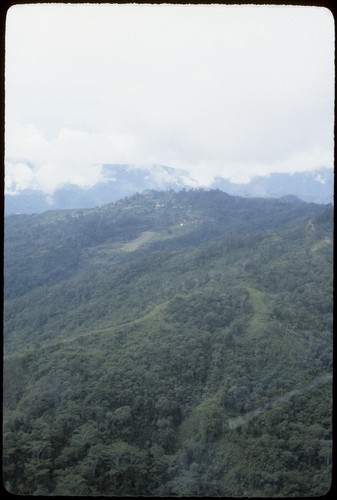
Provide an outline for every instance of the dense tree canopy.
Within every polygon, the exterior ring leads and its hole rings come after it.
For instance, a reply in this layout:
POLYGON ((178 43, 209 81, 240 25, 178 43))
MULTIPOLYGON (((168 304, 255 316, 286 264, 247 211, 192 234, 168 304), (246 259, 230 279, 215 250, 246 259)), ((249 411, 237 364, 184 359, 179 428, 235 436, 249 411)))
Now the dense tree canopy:
POLYGON ((9 491, 21 495, 270 496, 317 496, 328 492, 331 480, 332 266, 332 207, 304 203, 232 197, 220 192, 188 191, 179 193, 146 192, 98 209, 62 211, 26 216, 9 216, 5 221, 4 484, 9 491))

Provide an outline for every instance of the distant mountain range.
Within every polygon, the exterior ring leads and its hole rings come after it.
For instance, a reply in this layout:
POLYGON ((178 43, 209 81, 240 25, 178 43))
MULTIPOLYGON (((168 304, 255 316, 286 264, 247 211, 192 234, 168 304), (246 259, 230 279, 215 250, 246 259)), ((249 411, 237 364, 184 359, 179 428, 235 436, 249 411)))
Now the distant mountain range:
POLYGON ((220 178, 216 178, 214 186, 230 194, 251 197, 277 198, 289 195, 293 195, 304 201, 322 204, 331 203, 333 200, 334 172, 332 168, 321 168, 313 171, 309 171, 289 173, 273 173, 268 176, 254 176, 248 184, 235 184, 225 179, 220 178))
MULTIPOLYGON (((112 164, 103 166, 104 180, 89 188, 84 188, 71 184, 67 184, 56 190, 52 197, 47 195, 42 191, 34 189, 25 189, 16 194, 7 194, 5 198, 5 211, 6 215, 18 213, 38 213, 52 209, 92 208, 109 203, 148 189, 180 191, 185 188, 195 187, 197 183, 187 171, 160 165, 148 167, 137 167, 130 165, 112 164)), ((332 168, 322 168, 311 171, 288 173, 273 173, 267 176, 254 176, 249 183, 243 184, 234 183, 222 177, 216 177, 209 189, 219 189, 229 194, 248 197, 279 198, 289 195, 293 195, 304 201, 324 204, 333 202, 334 173, 332 168)))

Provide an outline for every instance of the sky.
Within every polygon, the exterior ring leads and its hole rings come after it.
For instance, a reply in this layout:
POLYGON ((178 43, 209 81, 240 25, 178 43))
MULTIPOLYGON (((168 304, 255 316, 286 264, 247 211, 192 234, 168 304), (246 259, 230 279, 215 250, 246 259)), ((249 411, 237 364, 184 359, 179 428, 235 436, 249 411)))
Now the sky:
POLYGON ((334 166, 334 21, 331 12, 323 7, 276 6, 100 4, 32 4, 13 6, 8 10, 6 24, 5 88, 5 193, 16 193, 26 188, 42 189, 48 196, 67 182, 88 188, 103 179, 102 165, 118 163, 140 166, 162 165, 187 170, 195 185, 209 186, 215 176, 221 176, 234 182, 248 182, 251 177, 276 172, 294 172, 334 166))

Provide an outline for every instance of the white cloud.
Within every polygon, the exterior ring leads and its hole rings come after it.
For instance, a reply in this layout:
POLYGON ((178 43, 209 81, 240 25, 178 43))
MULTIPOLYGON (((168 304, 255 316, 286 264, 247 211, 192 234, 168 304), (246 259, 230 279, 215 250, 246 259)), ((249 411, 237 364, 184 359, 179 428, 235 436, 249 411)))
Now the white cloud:
POLYGON ((74 184, 85 188, 108 180, 103 174, 102 165, 111 163, 132 164, 133 168, 163 164, 163 150, 167 165, 189 171, 189 177, 185 179, 186 185, 195 186, 210 186, 215 176, 221 176, 235 182, 249 182, 250 178, 257 175, 266 175, 271 172, 289 172, 311 170, 332 164, 333 157, 330 149, 309 148, 302 151, 296 151, 271 163, 253 161, 246 158, 242 160, 229 160, 225 150, 213 148, 205 151, 200 160, 197 153, 201 149, 195 144, 195 154, 189 153, 194 147, 189 143, 167 141, 163 146, 157 136, 153 141, 139 141, 135 136, 118 134, 108 131, 97 133, 62 129, 56 138, 48 140, 33 126, 16 126, 7 142, 6 174, 5 179, 6 193, 14 193, 26 188, 39 189, 50 195, 59 187, 67 183, 74 184), (172 146, 171 151, 168 146, 172 146))
POLYGON ((25 189, 30 188, 38 188, 32 169, 26 163, 21 162, 12 161, 8 163, 8 167, 6 171, 5 184, 5 192, 9 194, 16 194, 25 189))
MULTIPOLYGON (((8 158, 25 159, 34 165, 33 179, 17 182, 17 186, 31 181, 50 193, 65 181, 87 186, 101 179, 101 163, 163 164, 189 170, 196 181, 208 185, 215 174, 239 180, 274 171, 293 171, 333 165, 334 83, 334 29, 332 16, 328 10, 316 7, 156 5, 56 5, 36 5, 16 5, 8 13, 6 46, 6 153, 8 158)), ((7 161, 8 179, 21 174, 7 161)))
POLYGON ((136 142, 132 136, 121 135, 107 132, 95 133, 71 130, 64 127, 56 138, 48 140, 33 126, 22 126, 16 125, 8 135, 6 154, 6 190, 11 191, 26 188, 38 188, 49 194, 53 193, 56 189, 66 183, 71 183, 83 187, 89 187, 105 179, 102 172, 102 165, 112 158, 116 159, 116 163, 123 163, 129 152, 134 151, 134 158, 138 158, 136 142), (29 159, 30 167, 27 161, 25 165, 25 159, 29 159), (24 179, 20 179, 20 175, 24 175, 24 179))

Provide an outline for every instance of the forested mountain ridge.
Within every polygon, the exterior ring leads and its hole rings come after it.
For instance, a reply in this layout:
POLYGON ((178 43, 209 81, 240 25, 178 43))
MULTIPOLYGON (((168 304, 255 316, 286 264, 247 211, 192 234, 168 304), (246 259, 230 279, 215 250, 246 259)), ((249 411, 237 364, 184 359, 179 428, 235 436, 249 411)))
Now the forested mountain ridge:
POLYGON ((285 197, 275 200, 257 199, 247 199, 230 196, 222 191, 216 190, 211 192, 201 190, 197 191, 167 192, 147 191, 105 206, 101 208, 60 211, 49 211, 42 214, 8 216, 5 220, 5 274, 5 298, 20 294, 20 289, 24 290, 42 283, 46 284, 51 280, 62 280, 69 272, 75 272, 80 264, 83 249, 94 247, 107 243, 111 249, 136 238, 146 231, 152 231, 159 245, 174 249, 197 244, 219 236, 229 231, 239 235, 278 227, 288 224, 293 224, 298 219, 317 213, 321 208, 314 204, 307 204, 293 197, 285 197), (18 287, 12 284, 17 278, 18 287), (20 252, 20 260, 16 258, 20 252))
POLYGON ((300 496, 324 494, 330 486, 331 472, 332 255, 332 207, 304 203, 294 199, 267 200, 235 198, 219 191, 145 192, 98 209, 74 210, 5 218, 4 482, 9 491, 21 494, 143 495, 300 496))

